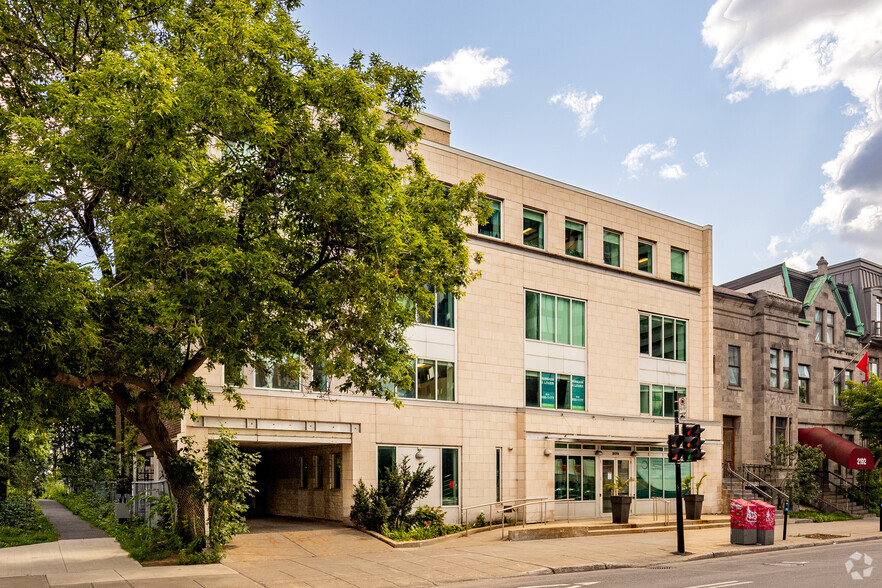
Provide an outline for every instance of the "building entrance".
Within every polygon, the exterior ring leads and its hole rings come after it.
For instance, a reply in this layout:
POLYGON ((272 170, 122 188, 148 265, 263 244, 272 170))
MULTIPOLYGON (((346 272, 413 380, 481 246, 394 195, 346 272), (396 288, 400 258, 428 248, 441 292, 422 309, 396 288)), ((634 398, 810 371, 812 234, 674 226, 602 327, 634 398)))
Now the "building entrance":
MULTIPOLYGON (((613 493, 608 489, 608 485, 616 481, 616 477, 622 481, 631 478, 632 466, 630 459, 616 458, 618 459, 601 459, 601 485, 599 490, 602 496, 602 513, 611 513, 611 504, 610 497, 613 493)), ((623 491, 623 494, 631 494, 629 482, 627 491, 623 491)))

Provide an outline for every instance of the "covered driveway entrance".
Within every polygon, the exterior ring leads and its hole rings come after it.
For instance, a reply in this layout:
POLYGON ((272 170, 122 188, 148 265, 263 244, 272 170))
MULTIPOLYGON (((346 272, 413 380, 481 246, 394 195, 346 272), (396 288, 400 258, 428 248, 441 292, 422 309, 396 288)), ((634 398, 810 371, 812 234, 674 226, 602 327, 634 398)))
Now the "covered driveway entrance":
POLYGON ((874 458, 869 449, 860 446, 822 427, 798 429, 798 440, 800 444, 820 448, 829 459, 849 469, 874 469, 874 458))

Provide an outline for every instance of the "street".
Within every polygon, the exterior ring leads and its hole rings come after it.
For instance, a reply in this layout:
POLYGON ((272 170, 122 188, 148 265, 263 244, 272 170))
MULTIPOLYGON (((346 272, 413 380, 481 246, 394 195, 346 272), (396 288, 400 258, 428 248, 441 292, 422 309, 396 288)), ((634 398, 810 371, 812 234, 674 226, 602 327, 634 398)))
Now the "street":
POLYGON ((651 586, 655 588, 727 588, 737 586, 748 586, 784 588, 827 588, 833 586, 847 586, 880 585, 882 581, 882 569, 874 569, 877 563, 882 563, 882 540, 840 544, 802 549, 656 565, 645 568, 633 568, 514 578, 492 581, 468 582, 455 585, 462 588, 477 587, 488 588, 576 588, 584 586, 610 587, 623 586, 651 586))

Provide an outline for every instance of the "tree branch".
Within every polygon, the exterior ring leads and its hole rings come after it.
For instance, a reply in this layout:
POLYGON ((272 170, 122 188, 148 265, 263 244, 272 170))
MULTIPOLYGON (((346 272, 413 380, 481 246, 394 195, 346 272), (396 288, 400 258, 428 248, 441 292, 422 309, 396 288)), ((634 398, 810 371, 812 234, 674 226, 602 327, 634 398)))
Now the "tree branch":
POLYGON ((186 382, 205 362, 208 358, 203 349, 199 349, 192 357, 185 361, 180 370, 170 379, 169 383, 174 389, 178 389, 183 386, 186 382))
POLYGON ((52 372, 43 378, 46 381, 51 382, 78 389, 82 389, 99 386, 121 384, 138 388, 146 392, 156 392, 157 388, 150 380, 134 376, 96 372, 85 378, 71 374, 58 372, 52 372))

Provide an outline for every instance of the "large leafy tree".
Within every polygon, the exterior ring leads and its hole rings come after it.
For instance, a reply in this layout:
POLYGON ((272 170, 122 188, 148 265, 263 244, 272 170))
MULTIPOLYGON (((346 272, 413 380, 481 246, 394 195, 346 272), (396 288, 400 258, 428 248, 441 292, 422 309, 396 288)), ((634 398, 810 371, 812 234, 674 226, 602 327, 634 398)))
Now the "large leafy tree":
MULTIPOLYGON (((36 401, 33 394, 97 390, 107 395, 156 451, 190 535, 204 534, 197 468, 182 456, 165 423, 214 398, 195 372, 223 363, 235 384, 242 367, 266 360, 319 365, 346 391, 391 397, 383 383, 408 384, 408 348, 403 333, 415 318, 407 299, 425 311, 434 298, 426 286, 458 295, 473 277, 463 224, 480 209, 476 181, 446 188, 431 177, 412 150, 420 130, 411 122, 421 103, 419 73, 356 53, 344 67, 319 54, 291 18, 295 0, 0 0, 0 278, 4 279, 0 313, 0 367, 6 370, 1 392, 20 407, 36 401)), ((241 404, 231 387, 224 393, 241 404)))
POLYGON ((847 424, 860 432, 862 437, 867 440, 877 458, 880 456, 880 449, 882 449, 882 380, 870 373, 869 382, 863 383, 849 381, 847 388, 842 390, 840 394, 840 403, 849 413, 847 424))

